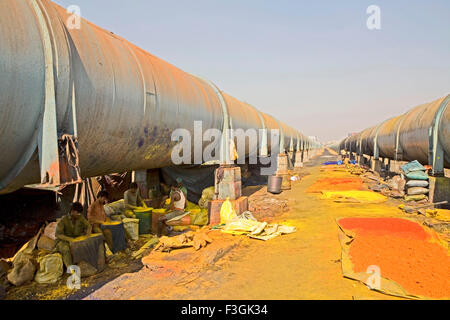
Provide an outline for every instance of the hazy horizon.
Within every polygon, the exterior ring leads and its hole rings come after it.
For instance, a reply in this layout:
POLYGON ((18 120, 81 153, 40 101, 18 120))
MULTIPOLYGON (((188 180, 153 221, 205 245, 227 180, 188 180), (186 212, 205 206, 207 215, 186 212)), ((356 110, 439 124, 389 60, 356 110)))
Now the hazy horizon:
POLYGON ((151 53, 188 72, 211 80, 227 93, 274 116, 309 136, 318 136, 321 141, 339 140, 351 132, 357 132, 404 112, 413 107, 439 98, 450 93, 450 2, 443 0, 430 2, 420 1, 315 1, 284 1, 230 0, 226 1, 200 0, 136 1, 125 4, 123 0, 54 0, 62 6, 79 5, 82 17, 125 38, 151 53), (367 15, 366 10, 369 5, 378 5, 381 10, 381 30, 369 30, 366 26, 367 15))

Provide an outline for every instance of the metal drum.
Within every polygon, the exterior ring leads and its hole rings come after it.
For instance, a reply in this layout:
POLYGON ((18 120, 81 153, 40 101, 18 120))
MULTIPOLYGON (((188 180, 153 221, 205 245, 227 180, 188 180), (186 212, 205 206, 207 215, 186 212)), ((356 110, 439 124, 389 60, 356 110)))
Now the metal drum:
POLYGON ((272 175, 274 176, 269 176, 268 181, 267 191, 274 194, 279 194, 281 193, 282 177, 280 176, 276 176, 272 175))

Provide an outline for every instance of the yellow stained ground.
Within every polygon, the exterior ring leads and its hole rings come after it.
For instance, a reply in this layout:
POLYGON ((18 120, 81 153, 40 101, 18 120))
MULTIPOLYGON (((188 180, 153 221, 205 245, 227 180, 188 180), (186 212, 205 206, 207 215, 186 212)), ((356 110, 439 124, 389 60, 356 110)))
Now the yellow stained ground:
MULTIPOLYGON (((403 213, 397 208, 398 204, 392 200, 379 204, 336 203, 331 200, 322 200, 318 194, 306 194, 305 190, 318 179, 332 175, 346 176, 350 173, 321 173, 319 167, 306 168, 312 174, 293 184, 292 190, 283 192, 283 198, 290 199, 290 211, 279 217, 274 222, 297 226, 297 233, 286 235, 265 242, 248 239, 230 254, 219 261, 213 269, 208 271, 196 280, 182 287, 167 288, 160 293, 159 298, 168 299, 396 299, 396 298, 369 290, 365 285, 355 281, 343 278, 340 263, 341 249, 338 239, 338 229, 335 219, 339 217, 351 217, 355 216, 366 217, 404 217, 403 213)), ((152 299, 144 294, 135 293, 134 299, 152 299)))

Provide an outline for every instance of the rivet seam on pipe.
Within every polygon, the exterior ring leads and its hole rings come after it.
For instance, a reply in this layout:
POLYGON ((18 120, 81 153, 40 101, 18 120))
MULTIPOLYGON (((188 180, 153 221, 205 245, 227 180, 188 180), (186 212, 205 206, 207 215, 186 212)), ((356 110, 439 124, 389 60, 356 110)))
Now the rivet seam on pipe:
POLYGON ((444 159, 443 160, 444 155, 439 155, 444 152, 442 152, 442 147, 440 146, 439 135, 439 127, 441 120, 441 118, 444 113, 450 102, 450 95, 448 95, 441 104, 437 111, 433 120, 432 125, 430 129, 429 152, 431 153, 431 160, 429 164, 432 165, 433 173, 442 171, 443 167, 444 159), (438 159, 438 156, 441 156, 441 159, 438 159))
POLYGON ((41 182, 59 183, 59 172, 54 173, 57 181, 44 181, 47 175, 47 171, 53 163, 59 163, 57 129, 56 106, 55 86, 54 59, 50 31, 45 20, 43 10, 39 4, 38 0, 28 0, 35 13, 40 29, 44 51, 45 67, 45 85, 44 108, 42 126, 42 135, 39 140, 45 145, 41 146, 40 156, 41 174, 41 182), (46 152, 41 152, 43 147, 46 152))
POLYGON ((213 89, 217 96, 221 105, 223 114, 223 129, 222 136, 221 153, 221 157, 220 162, 228 164, 231 162, 230 157, 230 149, 229 151, 230 143, 230 139, 231 119, 228 111, 228 107, 224 98, 219 88, 212 82, 208 80, 198 76, 196 76, 207 84, 213 89))

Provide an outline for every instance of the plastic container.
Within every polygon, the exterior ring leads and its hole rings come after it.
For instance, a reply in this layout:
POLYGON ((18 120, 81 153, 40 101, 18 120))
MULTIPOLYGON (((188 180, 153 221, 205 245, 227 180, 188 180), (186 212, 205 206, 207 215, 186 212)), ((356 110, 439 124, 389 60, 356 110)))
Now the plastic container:
POLYGON ((273 194, 280 194, 281 192, 282 178, 281 176, 277 176, 271 175, 273 176, 269 176, 268 181, 267 191, 273 194))
POLYGON ((150 234, 151 232, 152 211, 152 209, 148 207, 145 211, 144 209, 135 210, 134 213, 135 214, 137 219, 139 219, 139 234, 150 234))
POLYGON ((123 222, 111 221, 113 222, 107 222, 100 225, 101 230, 109 230, 111 234, 112 238, 112 243, 107 242, 109 247, 111 245, 110 249, 114 254, 118 252, 122 251, 126 249, 126 240, 124 227, 123 222))

